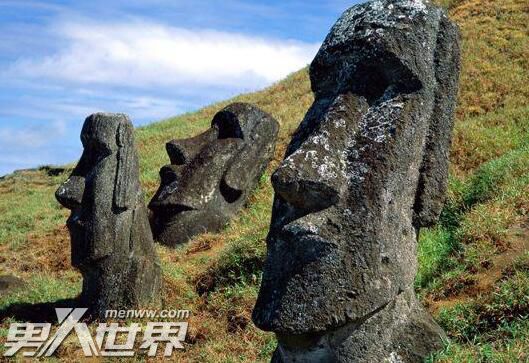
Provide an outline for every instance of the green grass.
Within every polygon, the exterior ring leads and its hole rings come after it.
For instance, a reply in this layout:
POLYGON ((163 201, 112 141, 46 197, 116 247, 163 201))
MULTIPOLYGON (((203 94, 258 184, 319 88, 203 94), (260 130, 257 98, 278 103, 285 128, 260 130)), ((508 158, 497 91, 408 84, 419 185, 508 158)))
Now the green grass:
POLYGON ((56 202, 54 197, 54 193, 57 184, 61 177, 51 178, 46 176, 43 171, 36 171, 21 174, 8 179, 4 181, 0 184, 0 193, 8 197, 4 197, 0 198, 0 239, 0 245, 8 245, 15 247, 20 245, 26 242, 28 233, 40 234, 49 231, 62 222, 65 214, 56 202))
MULTIPOLYGON (((480 246, 480 242, 488 242, 492 245, 501 245, 508 228, 527 215, 527 206, 529 202, 529 146, 523 145, 517 149, 509 151, 502 156, 485 163, 473 174, 465 180, 451 180, 449 198, 442 213, 440 224, 432 229, 425 229, 421 231, 418 255, 420 266, 416 283, 418 287, 424 288, 442 273, 449 273, 451 269, 458 268, 463 262, 471 266, 476 265, 476 257, 483 257, 484 251, 474 251, 480 246)), ((529 139, 529 131, 524 136, 529 139)))
POLYGON ((11 305, 23 303, 28 304, 34 303, 49 302, 76 297, 81 291, 81 285, 77 274, 68 274, 60 279, 54 278, 48 275, 35 275, 25 282, 27 285, 23 288, 0 299, 0 311, 11 305))
POLYGON ((529 358, 527 351, 529 336, 529 322, 521 320, 498 329, 498 335, 505 335, 506 337, 495 342, 489 342, 475 341, 464 344, 454 342, 448 343, 442 351, 433 355, 427 362, 451 362, 455 363, 502 362, 508 363, 515 362, 526 362, 529 358))
POLYGON ((206 271, 198 278, 198 282, 206 282, 207 286, 202 287, 204 293, 220 287, 227 287, 239 285, 245 286, 249 285, 258 286, 261 277, 261 273, 266 252, 264 241, 268 230, 268 223, 270 216, 271 195, 270 186, 267 182, 269 175, 265 173, 262 178, 260 187, 254 195, 255 201, 243 214, 228 226, 227 233, 234 232, 234 238, 227 241, 226 245, 206 271), (267 197, 262 200, 256 200, 260 195, 267 197))
POLYGON ((492 294, 478 298, 477 300, 466 303, 458 304, 450 308, 443 309, 438 316, 438 321, 451 338, 451 342, 445 349, 434 356, 434 361, 469 362, 510 362, 525 361, 529 359, 529 255, 513 266, 510 276, 498 282, 495 286, 492 294))
POLYGON ((431 284, 435 277, 439 276, 444 271, 448 271, 458 265, 450 258, 459 246, 454 239, 452 233, 442 227, 436 227, 436 228, 421 230, 418 254, 419 269, 416 279, 416 287, 423 288, 431 284))

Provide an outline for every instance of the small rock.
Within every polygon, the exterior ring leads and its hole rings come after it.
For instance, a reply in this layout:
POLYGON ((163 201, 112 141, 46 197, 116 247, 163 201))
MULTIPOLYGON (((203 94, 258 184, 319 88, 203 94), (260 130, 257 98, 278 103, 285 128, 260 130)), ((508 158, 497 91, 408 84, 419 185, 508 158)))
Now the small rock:
POLYGON ((0 276, 0 294, 5 295, 18 290, 25 286, 25 282, 23 280, 12 275, 2 275, 4 276, 0 276))

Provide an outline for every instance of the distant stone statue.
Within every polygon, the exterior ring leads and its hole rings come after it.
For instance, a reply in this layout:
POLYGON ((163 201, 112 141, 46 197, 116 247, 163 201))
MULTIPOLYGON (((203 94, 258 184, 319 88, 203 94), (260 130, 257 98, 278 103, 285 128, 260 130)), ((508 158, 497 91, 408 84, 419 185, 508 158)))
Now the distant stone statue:
POLYGON ((413 284, 417 269, 416 251, 419 227, 435 224, 441 210, 447 185, 448 156, 458 84, 459 64, 458 30, 442 10, 422 0, 374 0, 348 9, 336 23, 310 66, 310 76, 315 100, 293 137, 283 161, 272 177, 275 194, 263 279, 253 316, 254 323, 263 330, 275 332, 279 341, 272 362, 418 362, 442 346, 443 331, 416 299, 413 284))
POLYGON ((131 308, 156 303, 159 296, 161 273, 160 265, 155 251, 146 208, 144 203, 139 181, 138 157, 134 146, 133 127, 127 116, 123 114, 96 113, 86 118, 81 134, 84 150, 80 160, 68 180, 60 186, 56 192, 56 198, 64 206, 72 211, 67 223, 71 237, 71 248, 72 264, 80 270, 83 276, 81 303, 90 308, 94 316, 104 318, 105 310, 131 308))
POLYGON ((195 137, 170 141, 166 146, 171 163, 160 170, 161 185, 148 207, 153 211, 152 226, 155 239, 166 245, 173 246, 187 241, 199 233, 219 231, 237 211, 241 209, 262 175, 273 155, 279 126, 272 117, 251 104, 236 103, 228 106, 214 116, 210 129, 195 137))

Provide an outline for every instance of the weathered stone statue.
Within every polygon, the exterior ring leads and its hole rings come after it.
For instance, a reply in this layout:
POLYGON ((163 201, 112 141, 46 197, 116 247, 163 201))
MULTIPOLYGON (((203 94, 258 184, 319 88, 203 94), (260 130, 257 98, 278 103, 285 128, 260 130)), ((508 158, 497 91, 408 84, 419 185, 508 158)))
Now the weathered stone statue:
POLYGON ((271 225, 267 241, 268 251, 261 288, 253 314, 254 323, 263 330, 276 332, 279 344, 272 361, 280 362, 418 362, 442 345, 443 332, 415 298, 413 284, 417 269, 416 253, 418 228, 436 223, 442 207, 447 184, 448 155, 458 83, 459 63, 458 30, 443 11, 422 0, 376 0, 348 9, 336 23, 310 66, 310 74, 315 100, 291 141, 284 160, 272 177, 275 196, 271 225))
POLYGON ((279 125, 270 115, 249 104, 236 103, 228 106, 215 115, 210 129, 199 135, 191 138, 170 141, 166 146, 171 163, 160 170, 161 186, 148 206, 153 212, 152 225, 155 239, 166 245, 173 246, 187 241, 193 236, 200 233, 216 231, 222 228, 237 211, 241 209, 273 156, 279 125))
POLYGON ((140 187, 138 157, 134 146, 133 127, 127 116, 123 114, 96 113, 86 118, 81 134, 84 151, 76 167, 67 181, 60 186, 56 193, 57 201, 72 211, 67 223, 71 237, 72 264, 80 270, 83 276, 83 286, 80 303, 90 308, 94 316, 104 318, 105 309, 121 309, 149 305, 156 302, 160 288, 160 265, 154 249, 152 234, 149 225, 147 212, 140 187))

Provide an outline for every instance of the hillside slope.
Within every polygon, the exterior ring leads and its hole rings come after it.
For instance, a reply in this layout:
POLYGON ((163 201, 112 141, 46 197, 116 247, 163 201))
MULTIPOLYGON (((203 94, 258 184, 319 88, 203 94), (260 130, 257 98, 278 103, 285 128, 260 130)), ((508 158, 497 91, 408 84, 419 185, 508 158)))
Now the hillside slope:
MULTIPOLYGON (((529 44, 528 40, 529 3, 525 0, 443 0, 453 19, 460 25, 463 41, 463 70, 452 153, 449 198, 439 225, 421 232, 419 250, 420 269, 416 284, 419 295, 452 339, 444 351, 433 356, 431 361, 448 362, 497 361, 529 361, 529 153, 529 44)), ((207 128, 216 111, 232 101, 252 102, 270 113, 281 123, 280 139, 275 158, 251 199, 247 208, 220 233, 203 235, 175 251, 158 246, 164 273, 164 303, 166 307, 192 310, 186 352, 177 352, 179 361, 224 362, 268 360, 275 346, 274 336, 255 329, 249 319, 259 284, 273 194, 268 178, 281 159, 291 135, 313 100, 306 70, 301 70, 270 88, 211 106, 198 111, 137 129, 137 142, 141 158, 141 181, 149 199, 158 186, 158 169, 169 161, 163 146, 169 139, 193 135, 207 128)), ((69 212, 60 208, 52 196, 58 184, 67 177, 68 171, 42 169, 18 173, 0 182, 0 275, 13 274, 26 281, 27 288, 0 296, 0 342, 5 339, 8 325, 13 319, 40 318, 45 312, 45 303, 73 297, 80 292, 80 275, 70 267, 68 233, 63 224, 69 212)), ((57 353, 59 358, 74 359, 83 355, 75 338, 70 338, 57 353)))

